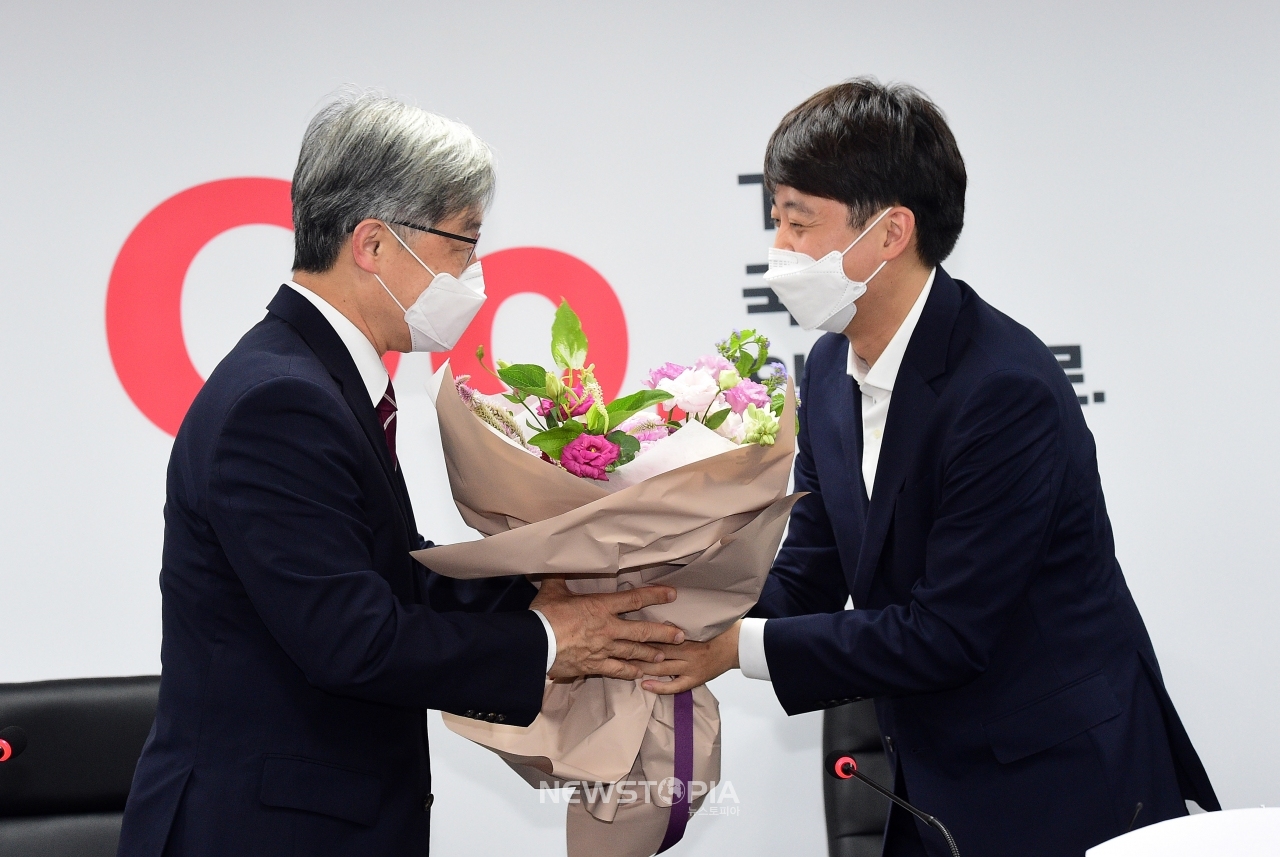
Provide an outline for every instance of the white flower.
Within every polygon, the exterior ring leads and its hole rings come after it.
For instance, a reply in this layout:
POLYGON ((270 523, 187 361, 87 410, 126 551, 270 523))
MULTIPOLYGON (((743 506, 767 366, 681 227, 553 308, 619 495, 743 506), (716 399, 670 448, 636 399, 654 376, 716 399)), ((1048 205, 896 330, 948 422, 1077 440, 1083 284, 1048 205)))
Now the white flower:
POLYGON ((691 415, 701 415, 716 398, 720 391, 717 381, 712 374, 702 369, 687 369, 675 378, 662 379, 658 384, 657 388, 673 395, 673 404, 691 415))
POLYGON ((716 433, 733 441, 739 444, 744 442, 746 429, 744 421, 740 414, 730 411, 724 421, 715 429, 716 433))

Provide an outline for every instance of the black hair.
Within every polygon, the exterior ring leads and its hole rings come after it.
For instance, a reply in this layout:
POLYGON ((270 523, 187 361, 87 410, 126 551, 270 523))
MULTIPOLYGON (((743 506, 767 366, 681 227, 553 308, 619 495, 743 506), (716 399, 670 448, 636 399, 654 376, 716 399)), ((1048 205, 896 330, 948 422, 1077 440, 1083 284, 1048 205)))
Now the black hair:
POLYGON ((963 158, 941 111, 919 89, 900 83, 883 84, 871 77, 859 77, 819 91, 787 114, 769 139, 765 157, 764 180, 770 194, 781 184, 811 195, 835 200, 849 206, 851 226, 858 227, 885 208, 896 204, 910 209, 916 217, 917 253, 926 265, 937 265, 951 253, 963 227, 964 201, 967 178, 963 158))

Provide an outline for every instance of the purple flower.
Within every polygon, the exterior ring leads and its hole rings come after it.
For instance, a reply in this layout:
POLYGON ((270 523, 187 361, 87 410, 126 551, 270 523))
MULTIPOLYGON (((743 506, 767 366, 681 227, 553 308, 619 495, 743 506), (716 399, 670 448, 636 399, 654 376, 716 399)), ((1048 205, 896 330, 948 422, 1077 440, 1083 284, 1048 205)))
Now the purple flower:
POLYGON ((741 414, 745 411, 748 405, 755 405, 760 408, 766 407, 771 400, 766 386, 744 378, 739 384, 723 393, 724 397, 734 413, 741 414))
POLYGON ((602 436, 586 434, 581 434, 565 445, 561 453, 560 464, 569 472, 577 476, 603 481, 607 480, 606 468, 617 460, 620 454, 620 448, 602 436))
POLYGON ((548 399, 540 399, 536 409, 537 416, 546 417, 551 413, 554 403, 548 399))
POLYGON ((720 372, 734 367, 726 358, 718 354, 702 356, 695 362, 694 367, 704 369, 711 373, 717 379, 720 372))
POLYGON ((651 370, 649 374, 649 379, 645 384, 651 389, 656 389, 660 381, 667 379, 674 379, 683 373, 688 368, 668 361, 656 369, 651 370))

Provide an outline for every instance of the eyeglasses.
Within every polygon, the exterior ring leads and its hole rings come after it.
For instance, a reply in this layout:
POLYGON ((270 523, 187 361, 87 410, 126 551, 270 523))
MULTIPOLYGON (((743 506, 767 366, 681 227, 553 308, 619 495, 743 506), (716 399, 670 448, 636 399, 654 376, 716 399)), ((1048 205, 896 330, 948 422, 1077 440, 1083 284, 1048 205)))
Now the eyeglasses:
POLYGON ((471 249, 465 262, 464 267, 470 264, 475 252, 475 248, 478 243, 479 238, 479 234, 474 238, 460 235, 404 221, 392 221, 393 224, 404 226, 412 229, 429 233, 444 237, 471 245, 471 249))

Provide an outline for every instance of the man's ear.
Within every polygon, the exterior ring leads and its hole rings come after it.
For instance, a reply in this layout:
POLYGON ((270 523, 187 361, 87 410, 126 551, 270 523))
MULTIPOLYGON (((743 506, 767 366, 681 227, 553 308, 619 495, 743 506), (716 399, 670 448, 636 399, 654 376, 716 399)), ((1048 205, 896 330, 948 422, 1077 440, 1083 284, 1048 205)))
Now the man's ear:
POLYGON ((355 228, 350 239, 352 257, 357 267, 364 271, 374 274, 381 273, 381 265, 385 256, 389 237, 386 233, 387 227, 380 221, 373 219, 362 220, 355 228))
POLYGON ((897 258, 909 250, 913 251, 916 244, 916 223, 914 213, 908 208, 899 205, 892 208, 885 218, 887 229, 884 247, 885 253, 884 258, 889 261, 897 258))

